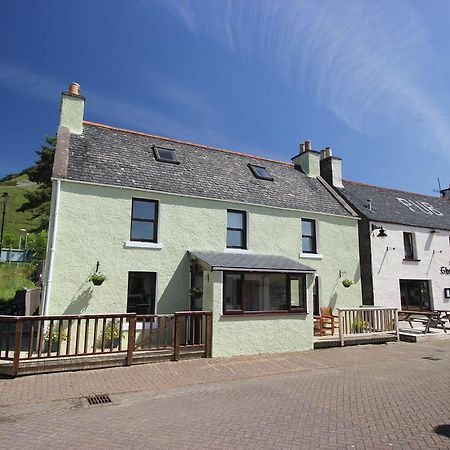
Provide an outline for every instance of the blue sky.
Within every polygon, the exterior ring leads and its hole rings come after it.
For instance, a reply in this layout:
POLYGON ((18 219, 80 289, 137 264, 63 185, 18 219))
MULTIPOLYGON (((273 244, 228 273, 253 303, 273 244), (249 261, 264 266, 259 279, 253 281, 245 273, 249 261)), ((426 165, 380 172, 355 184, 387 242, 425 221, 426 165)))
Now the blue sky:
POLYGON ((60 94, 71 81, 78 81, 86 98, 85 119, 288 161, 298 150, 298 143, 311 139, 315 150, 331 145, 335 156, 343 157, 343 177, 368 183, 432 194, 439 176, 443 187, 450 183, 450 31, 448 24, 450 2, 345 0, 331 1, 248 0, 192 1, 149 0, 135 1, 16 1, 3 4, 0 20, 0 123, 2 138, 0 177, 31 165, 45 134, 53 134, 58 124, 60 94))

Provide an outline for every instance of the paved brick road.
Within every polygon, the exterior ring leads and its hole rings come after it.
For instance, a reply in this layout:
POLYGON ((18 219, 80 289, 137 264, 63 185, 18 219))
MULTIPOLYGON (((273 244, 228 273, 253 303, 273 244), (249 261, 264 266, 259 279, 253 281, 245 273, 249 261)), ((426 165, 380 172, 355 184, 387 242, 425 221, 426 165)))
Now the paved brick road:
POLYGON ((436 426, 450 424, 450 341, 439 341, 425 344, 395 344, 323 350, 313 352, 240 358, 186 361, 85 372, 45 375, 0 381, 0 448, 218 448, 373 448, 377 449, 416 448, 450 448, 450 439, 433 432, 436 426), (81 397, 93 393, 110 393, 113 403, 106 406, 89 406, 81 397))

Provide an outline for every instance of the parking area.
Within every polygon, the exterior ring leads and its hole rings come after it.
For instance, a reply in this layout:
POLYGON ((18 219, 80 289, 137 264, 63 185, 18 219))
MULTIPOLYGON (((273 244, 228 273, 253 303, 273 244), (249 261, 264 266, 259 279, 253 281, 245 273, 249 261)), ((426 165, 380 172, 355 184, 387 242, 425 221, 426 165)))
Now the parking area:
POLYGON ((438 341, 413 344, 405 343, 329 349, 309 352, 233 358, 194 360, 82 372, 52 374, 0 380, 0 448, 221 448, 450 448, 450 439, 445 435, 450 427, 450 395, 447 387, 450 377, 450 346, 447 341, 438 341), (112 402, 91 407, 85 397, 96 394, 107 394, 112 402))

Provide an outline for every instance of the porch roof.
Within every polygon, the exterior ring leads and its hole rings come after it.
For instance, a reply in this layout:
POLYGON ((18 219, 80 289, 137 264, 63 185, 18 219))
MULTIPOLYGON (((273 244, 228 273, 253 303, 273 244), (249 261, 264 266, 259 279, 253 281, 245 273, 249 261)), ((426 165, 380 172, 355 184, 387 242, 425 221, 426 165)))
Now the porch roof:
POLYGON ((241 253, 201 252, 194 251, 189 251, 191 259, 197 259, 208 266, 209 270, 214 271, 254 271, 271 272, 294 273, 315 273, 314 269, 284 256, 264 255, 241 253))

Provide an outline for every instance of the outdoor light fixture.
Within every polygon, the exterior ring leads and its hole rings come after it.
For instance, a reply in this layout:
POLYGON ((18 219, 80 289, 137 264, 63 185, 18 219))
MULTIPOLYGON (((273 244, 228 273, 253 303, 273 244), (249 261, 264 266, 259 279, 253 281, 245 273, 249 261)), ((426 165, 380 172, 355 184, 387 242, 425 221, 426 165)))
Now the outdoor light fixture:
POLYGON ((372 225, 372 232, 376 230, 379 230, 377 237, 387 237, 387 234, 383 227, 384 226, 380 226, 373 224, 372 225))
POLYGON ((437 231, 436 229, 432 229, 430 232, 430 234, 434 234, 438 232, 437 231))
POLYGON ((1 258, 3 239, 4 226, 5 218, 6 208, 9 198, 9 194, 5 191, 2 195, 2 201, 3 205, 2 218, 1 228, 0 235, 0 261, 1 263, 1 258))

